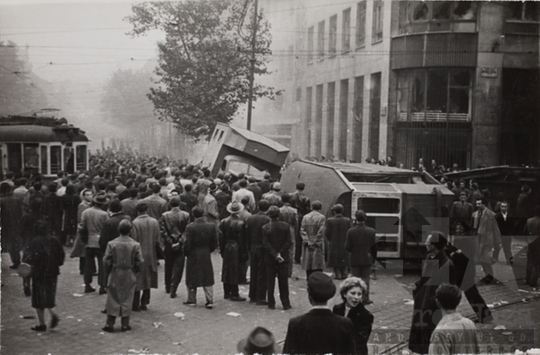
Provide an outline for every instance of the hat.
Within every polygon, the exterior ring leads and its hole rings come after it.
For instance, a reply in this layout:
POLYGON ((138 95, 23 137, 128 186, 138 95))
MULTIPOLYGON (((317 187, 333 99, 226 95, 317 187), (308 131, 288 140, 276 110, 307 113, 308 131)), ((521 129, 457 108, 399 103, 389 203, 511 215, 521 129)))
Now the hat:
POLYGON ((261 327, 256 327, 249 335, 247 339, 243 339, 238 343, 237 350, 241 353, 248 355, 255 354, 259 354, 263 355, 276 353, 275 342, 274 338, 271 332, 265 328, 261 327))
POLYGON ((209 187, 209 191, 213 192, 217 190, 217 185, 215 183, 211 183, 209 187))
POLYGON ((308 294, 314 299, 318 301, 326 301, 332 298, 336 291, 336 287, 333 281, 329 276, 322 272, 318 271, 312 273, 309 277, 307 282, 308 286, 308 294))
POLYGON ((101 193, 96 194, 93 199, 93 203, 101 205, 105 205, 109 203, 109 199, 107 196, 104 192, 99 192, 101 193))
POLYGON ((219 178, 215 178, 213 182, 218 186, 220 186, 222 184, 222 180, 219 178))
POLYGON ((271 175, 269 173, 265 173, 264 175, 264 179, 270 179, 271 175))
POLYGON ((227 205, 227 211, 232 214, 241 212, 244 208, 244 206, 236 201, 233 201, 227 205))
POLYGON ((303 190, 305 188, 305 184, 300 182, 301 183, 297 183, 296 185, 296 189, 301 190, 303 190))
POLYGON ((20 263, 16 270, 19 276, 23 278, 30 276, 31 272, 31 267, 29 264, 25 263, 20 263))
POLYGON ((253 183, 257 181, 255 177, 251 176, 248 178, 248 181, 251 183, 253 183))
POLYGON ((281 190, 281 184, 279 182, 275 182, 273 185, 273 190, 277 191, 281 190))

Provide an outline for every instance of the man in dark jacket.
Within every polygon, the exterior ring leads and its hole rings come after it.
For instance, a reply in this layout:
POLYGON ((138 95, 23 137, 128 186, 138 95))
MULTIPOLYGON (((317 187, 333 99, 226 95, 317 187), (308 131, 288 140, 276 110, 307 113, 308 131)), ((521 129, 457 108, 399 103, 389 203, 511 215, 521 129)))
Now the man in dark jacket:
POLYGON ((44 198, 44 204, 43 206, 45 214, 49 223, 49 227, 61 244, 63 244, 62 237, 62 221, 63 213, 61 197, 57 195, 57 185, 53 182, 48 189, 50 194, 44 198))
POLYGON ((263 242, 262 230, 263 226, 270 222, 270 218, 266 214, 270 206, 269 202, 265 200, 261 200, 258 205, 259 212, 258 213, 247 218, 246 223, 246 239, 247 247, 250 253, 250 287, 249 294, 250 302, 255 302, 259 305, 267 305, 266 299, 267 287, 267 283, 265 261, 264 257, 265 253, 263 242))
POLYGON ((289 297, 288 278, 288 263, 290 262, 289 251, 293 242, 289 224, 278 220, 280 213, 278 206, 271 206, 268 211, 268 217, 270 217, 270 222, 262 227, 263 246, 266 252, 265 259, 267 277, 268 299, 268 307, 275 310, 275 302, 274 291, 276 274, 277 276, 281 302, 284 310, 291 309, 289 297))
MULTIPOLYGON (((513 215, 509 213, 508 208, 508 203, 504 200, 500 205, 500 211, 496 213, 495 217, 501 234, 501 240, 502 248, 504 252, 507 264, 512 264, 513 260, 511 248, 512 238, 514 231, 516 221, 513 215)), ((493 258, 498 261, 499 253, 501 248, 499 244, 495 244, 493 252, 493 258)))
POLYGON ((184 186, 184 191, 180 196, 181 201, 186 204, 186 211, 190 214, 190 218, 192 222, 194 218, 194 217, 192 213, 193 207, 197 206, 198 202, 198 200, 197 196, 192 193, 192 185, 190 184, 186 184, 188 185, 184 186))
POLYGON ((19 266, 21 257, 20 256, 21 245, 20 234, 20 225, 23 209, 23 202, 18 198, 12 196, 12 188, 9 183, 5 182, 0 183, 1 221, 1 239, 2 251, 8 250, 12 263, 10 268, 15 269, 19 266))
POLYGON ((296 191, 291 194, 291 200, 290 202, 292 207, 297 209, 298 214, 298 218, 297 229, 295 238, 295 250, 294 261, 299 264, 301 261, 303 242, 300 233, 300 228, 302 221, 303 217, 308 214, 311 210, 311 203, 309 198, 304 193, 305 184, 300 182, 296 184, 296 191))
POLYGON ((345 244, 345 248, 350 254, 350 263, 353 276, 361 278, 367 284, 367 291, 363 296, 362 303, 365 305, 373 303, 369 298, 371 267, 375 262, 377 257, 377 250, 375 230, 365 225, 366 215, 363 210, 357 210, 355 214, 357 225, 347 231, 345 244))
POLYGON ((528 245, 527 253, 526 276, 525 283, 533 287, 538 287, 538 279, 540 275, 540 206, 536 206, 534 209, 535 216, 527 220, 524 233, 532 238, 527 237, 527 241, 532 240, 528 245))
POLYGON ((248 180, 249 184, 247 188, 246 189, 252 192, 254 196, 256 204, 260 201, 263 195, 263 193, 261 188, 257 183, 255 177, 249 177, 248 180))
POLYGON ((331 208, 334 213, 334 217, 327 219, 325 229, 325 234, 326 238, 329 242, 329 249, 327 266, 334 268, 334 275, 337 280, 344 280, 347 276, 347 268, 349 265, 349 257, 348 253, 345 249, 345 242, 347 233, 351 226, 351 222, 349 218, 343 216, 344 207, 340 204, 336 204, 331 208))
POLYGON ((351 320, 334 314, 327 305, 327 301, 333 297, 336 291, 336 287, 331 278, 322 272, 316 271, 309 276, 307 289, 309 300, 313 308, 306 314, 293 318, 289 322, 286 337, 283 349, 283 354, 355 354, 354 333, 354 328, 351 320))

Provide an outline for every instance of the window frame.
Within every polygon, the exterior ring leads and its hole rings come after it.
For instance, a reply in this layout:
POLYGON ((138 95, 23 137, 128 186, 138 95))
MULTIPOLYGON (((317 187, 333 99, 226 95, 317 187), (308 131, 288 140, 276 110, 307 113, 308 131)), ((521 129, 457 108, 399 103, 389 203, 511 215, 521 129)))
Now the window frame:
POLYGON ((366 30, 366 21, 367 1, 364 0, 358 3, 357 6, 356 32, 355 45, 356 49, 365 48, 366 30))

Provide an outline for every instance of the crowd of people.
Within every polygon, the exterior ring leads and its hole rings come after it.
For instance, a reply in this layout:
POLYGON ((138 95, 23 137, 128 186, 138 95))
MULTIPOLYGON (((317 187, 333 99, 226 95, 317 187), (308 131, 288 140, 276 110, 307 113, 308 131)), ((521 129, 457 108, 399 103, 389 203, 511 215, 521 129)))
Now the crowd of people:
MULTIPOLYGON (((174 300, 183 276, 187 289, 186 306, 195 306, 197 289, 203 288, 206 309, 214 308, 213 289, 215 278, 211 254, 218 252, 222 259, 221 278, 225 299, 235 302, 247 301, 239 292, 239 285, 247 283, 247 271, 249 267, 249 303, 276 309, 275 284, 277 278, 281 306, 285 311, 292 307, 289 297, 289 279, 292 275, 293 263, 298 263, 306 273, 309 301, 313 307, 307 314, 290 320, 283 352, 292 354, 331 353, 365 353, 375 317, 364 307, 370 304, 370 278, 377 255, 376 231, 366 225, 366 211, 357 210, 353 219, 344 216, 344 206, 337 204, 331 207, 332 217, 323 216, 321 202, 312 200, 304 193, 305 183, 298 182, 295 191, 286 192, 267 173, 261 182, 251 176, 222 174, 212 177, 209 170, 163 158, 156 158, 106 150, 90 157, 91 169, 71 174, 58 173, 58 178, 46 186, 40 175, 7 173, 0 184, 2 216, 2 249, 10 254, 13 270, 25 264, 32 266, 32 272, 23 278, 23 292, 31 298, 40 322, 32 330, 46 331, 45 308, 50 312, 50 328, 57 327, 59 319, 54 313, 57 278, 65 257, 63 246, 71 248, 70 257, 80 259, 79 270, 83 276, 85 293, 98 292, 106 296, 104 332, 114 332, 115 319, 121 316, 121 331, 129 331, 131 312, 146 311, 150 305, 151 289, 158 288, 158 264, 164 259, 164 289, 174 300), (339 290, 343 302, 331 309, 326 304, 336 293, 335 281, 322 271, 332 267, 334 279, 342 281, 339 290), (97 274, 97 289, 93 284, 97 274)), ((481 322, 491 322, 492 315, 475 285, 475 263, 482 265, 486 284, 494 281, 492 264, 497 261, 502 248, 509 265, 513 262, 510 246, 513 234, 520 229, 533 236, 540 235, 540 207, 534 208, 535 217, 525 215, 531 208, 530 188, 525 185, 518 201, 518 218, 508 213, 508 201, 502 200, 492 206, 474 181, 467 190, 464 180, 453 188, 457 200, 450 208, 451 237, 435 231, 426 239, 427 261, 414 291, 414 307, 409 348, 418 353, 462 352, 455 349, 479 350, 472 323, 455 312, 462 290, 481 322), (450 335, 457 323, 465 332, 465 341, 460 334, 450 335)), ((261 353, 276 351, 271 331, 259 327, 237 346, 244 351, 256 350, 261 353)), ((538 238, 529 245, 526 282, 533 286, 537 285, 540 251, 538 238)))

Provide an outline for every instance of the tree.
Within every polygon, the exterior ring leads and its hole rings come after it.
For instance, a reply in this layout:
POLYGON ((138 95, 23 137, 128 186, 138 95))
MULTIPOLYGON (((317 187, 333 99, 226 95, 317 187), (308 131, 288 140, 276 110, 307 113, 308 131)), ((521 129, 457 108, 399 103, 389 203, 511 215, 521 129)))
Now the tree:
POLYGON ((14 42, 8 41, 7 43, 0 41, 0 115, 14 115, 28 113, 31 111, 47 107, 47 99, 43 91, 34 85, 31 79, 38 79, 30 70, 30 66, 26 59, 20 56, 18 47, 14 42))
MULTIPOLYGON (((134 26, 131 35, 136 36, 143 35, 150 30, 157 29, 165 32, 165 40, 158 43, 159 59, 155 72, 157 79, 148 96, 153 103, 157 115, 160 120, 170 120, 187 135, 197 140, 208 136, 213 130, 217 122, 229 123, 241 104, 248 102, 250 61, 251 55, 252 12, 249 5, 251 0, 186 0, 175 2, 149 2, 132 6, 133 14, 126 19, 134 26)), ((271 52, 269 48, 271 41, 268 22, 264 20, 262 13, 257 15, 257 29, 255 69, 255 75, 264 75, 269 73, 266 67, 271 52)), ((274 97, 274 88, 259 85, 254 85, 253 98, 274 97)))

